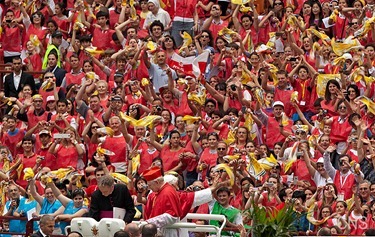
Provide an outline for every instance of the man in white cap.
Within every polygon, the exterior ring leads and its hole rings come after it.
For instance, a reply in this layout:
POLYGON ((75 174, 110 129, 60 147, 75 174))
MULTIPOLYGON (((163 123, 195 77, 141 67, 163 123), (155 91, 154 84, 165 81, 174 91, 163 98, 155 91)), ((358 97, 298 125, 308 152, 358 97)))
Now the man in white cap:
POLYGON ((262 123, 266 128, 266 137, 265 142, 269 149, 273 149, 274 145, 278 142, 282 142, 285 140, 285 136, 280 132, 280 127, 282 127, 284 132, 288 132, 291 133, 292 121, 285 115, 284 110, 284 103, 280 101, 275 101, 273 104, 273 116, 269 116, 264 113, 260 108, 259 101, 256 105, 255 114, 262 123), (284 124, 287 123, 287 125, 284 124))

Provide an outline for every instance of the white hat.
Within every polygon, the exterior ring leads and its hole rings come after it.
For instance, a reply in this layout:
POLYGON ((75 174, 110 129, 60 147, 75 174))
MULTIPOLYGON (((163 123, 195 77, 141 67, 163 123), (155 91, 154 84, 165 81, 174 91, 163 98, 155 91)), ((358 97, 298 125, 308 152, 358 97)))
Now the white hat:
POLYGON ((53 95, 51 95, 47 97, 46 101, 47 103, 51 101, 55 101, 55 99, 53 95))
POLYGON ((279 101, 276 101, 274 102, 272 107, 278 106, 282 106, 284 109, 284 105, 283 102, 279 101))
POLYGON ((353 59, 351 54, 349 53, 345 53, 341 56, 344 58, 346 59, 344 60, 351 60, 352 62, 353 59))
POLYGON ((324 163, 324 161, 323 157, 320 157, 317 161, 316 163, 324 163))

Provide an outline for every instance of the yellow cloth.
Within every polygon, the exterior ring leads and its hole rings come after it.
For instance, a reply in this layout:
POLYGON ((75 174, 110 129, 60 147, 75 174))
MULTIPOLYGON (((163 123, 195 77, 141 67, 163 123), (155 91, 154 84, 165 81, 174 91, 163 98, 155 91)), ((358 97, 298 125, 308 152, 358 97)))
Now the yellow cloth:
POLYGON ((249 171, 254 173, 254 177, 258 180, 260 179, 260 177, 266 174, 266 172, 263 167, 259 164, 258 160, 255 158, 255 154, 253 153, 249 153, 248 156, 250 161, 248 167, 249 171))
POLYGON ((293 145, 292 150, 288 158, 285 163, 285 167, 284 169, 286 174, 288 171, 296 160, 297 160, 297 154, 299 143, 300 142, 297 142, 293 145))
POLYGON ((183 44, 180 49, 180 52, 186 48, 191 44, 192 44, 192 37, 185 31, 184 31, 182 36, 183 42, 183 44))
POLYGON ((35 174, 34 176, 34 172, 33 169, 28 167, 29 168, 26 168, 23 170, 24 174, 23 180, 26 180, 27 181, 34 178, 35 174))
POLYGON ((129 122, 132 126, 137 127, 145 127, 151 125, 153 122, 154 121, 161 118, 161 116, 153 115, 147 116, 138 120, 135 119, 129 116, 125 115, 122 116, 122 117, 125 121, 129 122))
POLYGON ((218 34, 218 35, 223 37, 228 43, 232 43, 232 37, 230 37, 234 34, 238 34, 237 33, 231 30, 226 27, 225 27, 219 31, 218 34))
POLYGON ((90 55, 95 56, 100 55, 104 53, 104 50, 97 50, 97 47, 91 46, 86 48, 85 47, 85 51, 87 51, 90 55))
POLYGON ((115 179, 124 183, 124 184, 128 184, 130 181, 130 179, 125 175, 117 173, 111 173, 111 176, 115 179))
POLYGON ((225 170, 230 180, 230 186, 233 186, 234 185, 235 177, 233 172, 231 168, 226 164, 220 164, 214 167, 215 171, 224 170, 225 170))
POLYGON ((140 165, 140 154, 137 154, 134 158, 133 156, 131 163, 132 161, 132 175, 135 176, 140 165))
POLYGON ((361 38, 367 36, 367 34, 371 29, 371 24, 375 22, 375 17, 374 17, 367 19, 364 23, 361 28, 354 32, 354 37, 359 38, 361 38))
POLYGON ((319 97, 324 97, 326 88, 326 85, 329 80, 334 79, 338 81, 341 81, 340 76, 340 74, 319 74, 317 77, 317 93, 319 97))
POLYGON ((201 117, 192 116, 188 115, 185 115, 182 119, 184 122, 185 120, 188 125, 192 124, 197 121, 200 121, 201 119, 201 117))
POLYGON ((358 97, 358 100, 367 106, 367 111, 373 114, 374 116, 375 114, 375 102, 372 101, 372 100, 365 96, 362 96, 358 97))
POLYGON ((332 50, 333 50, 336 55, 341 56, 345 53, 349 52, 354 49, 357 49, 363 46, 361 44, 358 40, 359 39, 354 39, 353 36, 350 36, 347 38, 342 42, 336 42, 335 38, 332 38, 331 43, 332 50))

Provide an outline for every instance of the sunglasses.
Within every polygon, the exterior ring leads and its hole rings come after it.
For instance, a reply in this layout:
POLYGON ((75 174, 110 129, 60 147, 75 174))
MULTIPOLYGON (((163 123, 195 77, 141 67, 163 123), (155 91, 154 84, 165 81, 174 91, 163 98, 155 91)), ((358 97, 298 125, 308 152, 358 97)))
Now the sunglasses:
POLYGON ((100 127, 94 126, 90 128, 94 129, 98 129, 100 127))
POLYGON ((209 38, 209 35, 201 35, 201 38, 209 38))
POLYGON ((45 76, 44 79, 47 79, 54 78, 54 76, 45 76))
POLYGON ((218 151, 223 151, 227 148, 217 148, 218 151))
POLYGON ((279 2, 275 2, 274 5, 283 5, 283 3, 279 2))
POLYGON ((345 106, 340 106, 339 109, 347 109, 347 107, 345 106))

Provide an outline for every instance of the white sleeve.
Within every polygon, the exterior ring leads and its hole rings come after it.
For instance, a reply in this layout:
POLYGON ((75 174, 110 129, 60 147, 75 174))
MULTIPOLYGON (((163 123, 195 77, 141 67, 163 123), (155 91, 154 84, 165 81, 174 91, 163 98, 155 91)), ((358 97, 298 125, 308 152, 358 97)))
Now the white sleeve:
POLYGON ((201 190, 194 193, 194 200, 192 206, 192 208, 199 206, 203 204, 211 202, 213 199, 212 194, 212 190, 210 188, 206 188, 208 189, 201 190))
POLYGON ((154 217, 147 220, 146 221, 147 223, 154 224, 159 228, 161 228, 165 226, 174 224, 174 223, 178 222, 179 218, 171 216, 170 214, 166 213, 159 215, 154 217))

